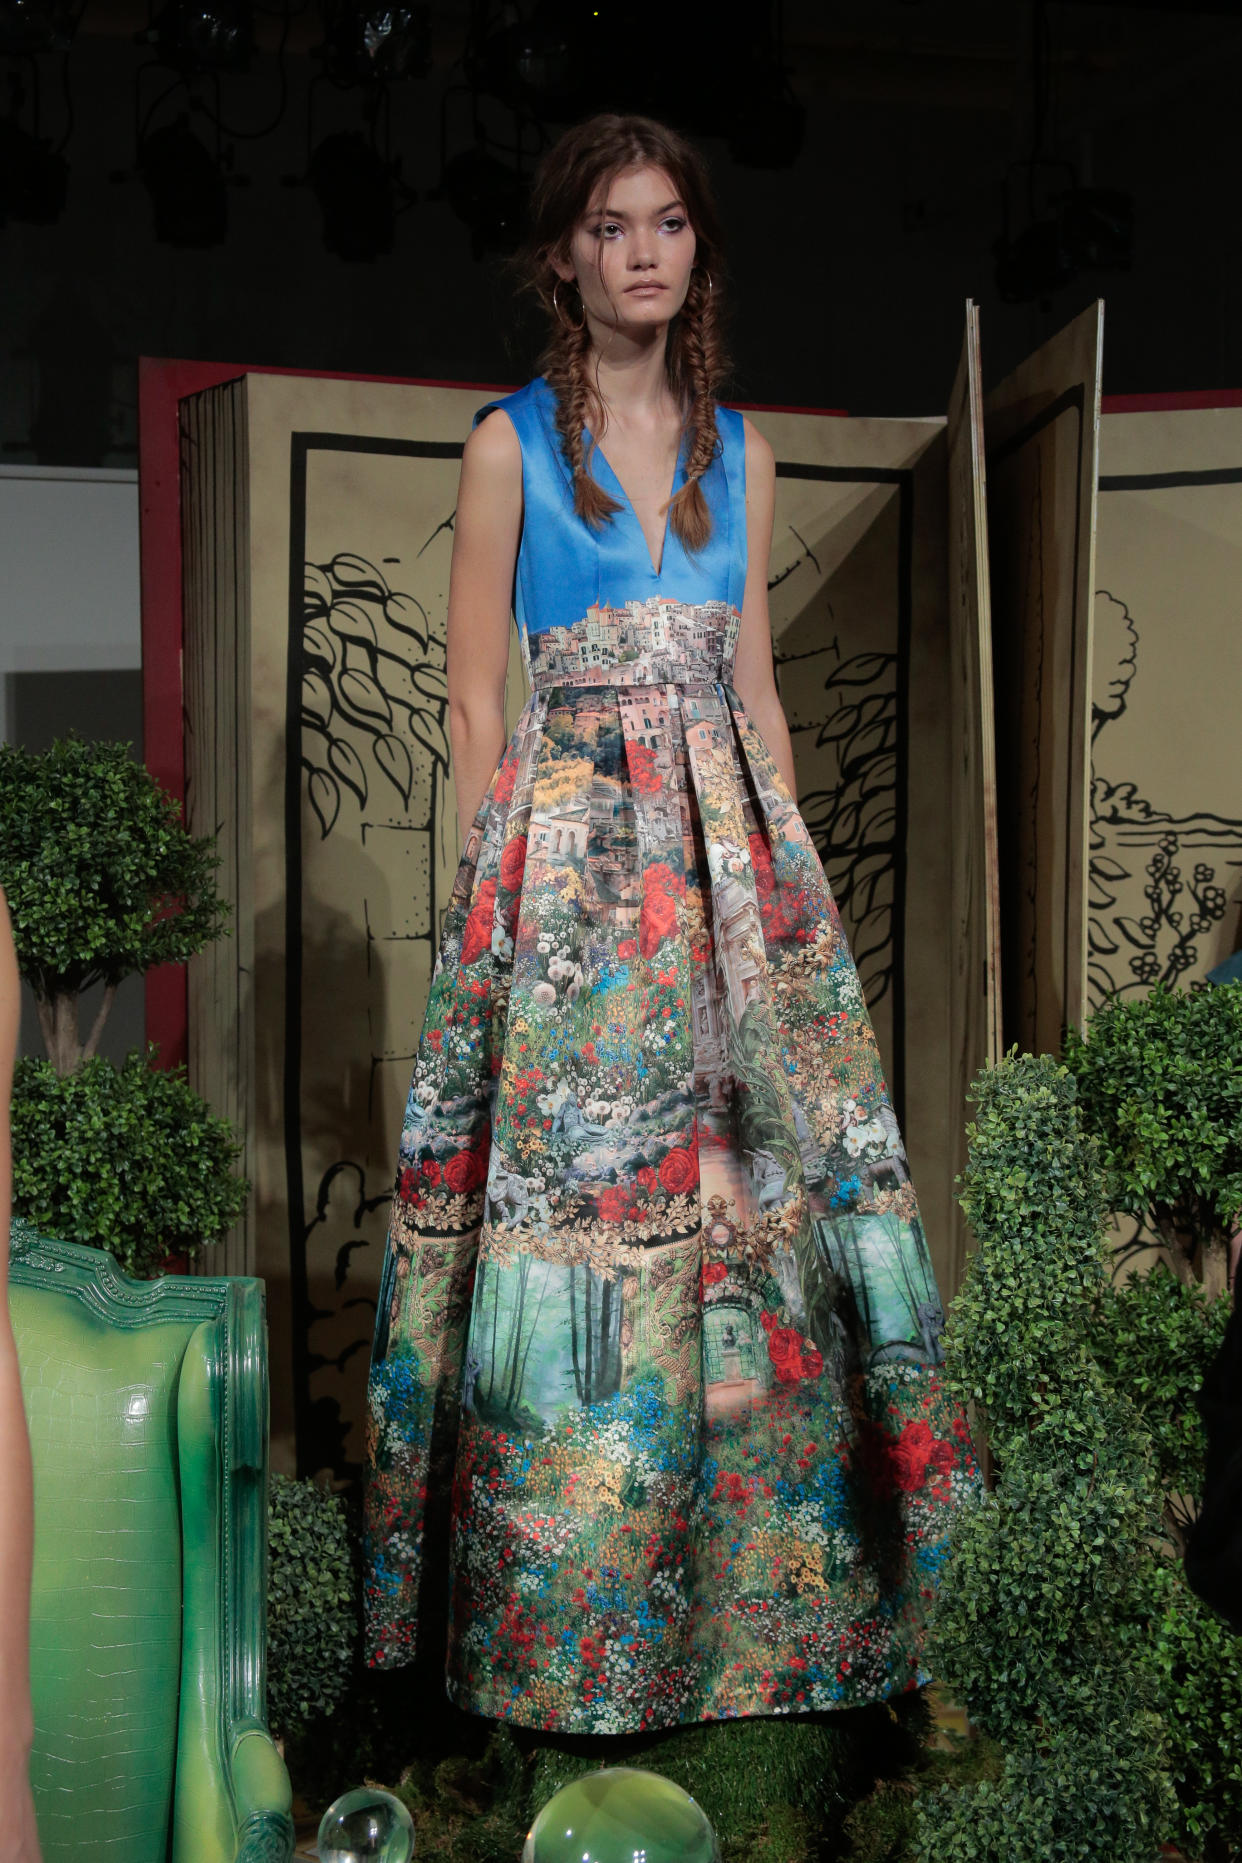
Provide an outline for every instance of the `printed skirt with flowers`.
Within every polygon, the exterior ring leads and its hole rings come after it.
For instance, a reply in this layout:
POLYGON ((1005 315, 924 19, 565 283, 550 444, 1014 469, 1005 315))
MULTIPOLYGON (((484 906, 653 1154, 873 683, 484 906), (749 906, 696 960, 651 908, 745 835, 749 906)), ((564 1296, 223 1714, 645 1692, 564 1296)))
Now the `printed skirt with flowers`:
POLYGON ((478 814, 455 882, 405 1118, 371 1373, 366 1511, 368 1659, 385 1668, 411 1661, 426 1587, 449 1586, 448 1685, 452 1700, 479 1713, 543 1729, 596 1733, 868 1703, 919 1684, 923 1624, 955 1513, 979 1487, 968 1427, 938 1381, 941 1305, 858 977, 808 831, 733 690, 710 684, 559 687, 534 693, 478 814))

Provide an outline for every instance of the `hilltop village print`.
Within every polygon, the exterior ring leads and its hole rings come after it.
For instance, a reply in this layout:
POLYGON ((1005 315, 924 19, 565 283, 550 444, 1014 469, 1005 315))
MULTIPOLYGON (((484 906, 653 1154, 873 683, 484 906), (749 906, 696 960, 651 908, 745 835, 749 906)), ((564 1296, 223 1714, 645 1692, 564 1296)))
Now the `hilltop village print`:
POLYGON ((678 683, 711 682, 719 677, 720 666, 731 664, 741 617, 724 600, 692 605, 662 597, 651 597, 644 601, 630 600, 622 607, 591 605, 582 619, 569 626, 554 626, 528 636, 532 682, 542 685, 559 678, 578 686, 630 685, 637 682, 678 683))

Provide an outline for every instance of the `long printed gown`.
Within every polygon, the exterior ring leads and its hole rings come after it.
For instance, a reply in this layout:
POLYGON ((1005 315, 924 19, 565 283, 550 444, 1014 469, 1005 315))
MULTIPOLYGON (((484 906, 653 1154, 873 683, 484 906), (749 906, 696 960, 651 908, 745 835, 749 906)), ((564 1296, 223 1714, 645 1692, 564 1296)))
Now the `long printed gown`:
POLYGON ((854 965, 809 832, 730 682, 746 573, 744 434, 739 414, 719 409, 720 450, 703 484, 715 528, 697 556, 668 533, 660 570, 600 449, 590 467, 623 508, 596 533, 576 516, 550 390, 540 378, 501 402, 522 443, 525 513, 514 600, 532 693, 469 834, 451 896, 403 1127, 370 1380, 366 1517, 368 1656, 377 1667, 409 1662, 439 1536, 450 1568, 448 1693, 461 1707, 536 1728, 595 1733, 867 1703, 918 1685, 923 1624, 953 1516, 979 1483, 966 1421, 944 1396, 936 1370, 942 1314, 907 1165, 854 965))

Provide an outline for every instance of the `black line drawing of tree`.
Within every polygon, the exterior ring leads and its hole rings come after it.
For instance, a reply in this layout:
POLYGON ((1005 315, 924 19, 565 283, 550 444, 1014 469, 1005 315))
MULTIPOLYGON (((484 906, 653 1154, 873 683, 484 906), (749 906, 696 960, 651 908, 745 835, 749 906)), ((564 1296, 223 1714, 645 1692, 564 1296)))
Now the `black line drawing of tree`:
MULTIPOLYGON (((895 652, 866 651, 844 660, 823 683, 829 715, 815 730, 815 749, 832 748, 838 761, 839 781, 830 789, 812 791, 800 800, 800 811, 823 862, 833 895, 847 925, 866 1001, 872 1009, 890 989, 893 967, 893 882, 896 857, 897 701, 895 652)), ((777 659, 782 669, 801 655, 777 659)))
POLYGON ((444 638, 430 623, 426 609, 412 596, 391 589, 381 571, 358 555, 340 552, 324 565, 306 564, 301 638, 303 761, 310 804, 325 839, 338 819, 344 789, 353 793, 362 808, 372 799, 372 780, 376 770, 409 809, 417 778, 410 743, 421 743, 438 771, 447 774, 449 762, 444 638))
MULTIPOLYGON (((1199 963, 1197 939, 1207 935, 1228 913, 1229 895, 1221 880, 1242 870, 1242 822, 1205 811, 1180 819, 1153 806, 1130 780, 1112 783, 1093 770, 1091 785, 1088 942, 1090 999, 1097 1005, 1111 996, 1141 993, 1158 984, 1170 986, 1199 963), (1144 867, 1146 912, 1136 916, 1117 910, 1123 885, 1134 877, 1135 867, 1117 858, 1121 849, 1152 849, 1144 867), (1207 850, 1214 860, 1196 859, 1187 870, 1186 855, 1207 850)), ((1092 682, 1103 697, 1093 697, 1092 740, 1094 747, 1106 725, 1124 715, 1138 666, 1139 630, 1126 604, 1107 590, 1097 590, 1095 599, 1096 665, 1110 664, 1108 678, 1092 682)))
MULTIPOLYGON (((325 563, 305 563, 300 651, 302 764, 306 795, 324 840, 343 823, 340 810, 348 794, 373 815, 399 800, 403 814, 434 834, 449 768, 444 620, 433 624, 426 609, 414 596, 392 588, 382 571, 357 553, 341 552, 325 563)), ((339 1476, 356 1473, 346 1449, 354 1401, 344 1393, 370 1343, 375 1303, 370 1292, 356 1292, 355 1255, 383 1237, 374 1220, 391 1198, 391 1182, 378 1193, 368 1189, 365 1163, 340 1158, 329 1164, 311 1194, 315 1209, 302 1240, 306 1252, 336 1243, 333 1279, 337 1302, 327 1308, 310 1299, 294 1319, 304 1353, 299 1375, 304 1412, 300 1424, 299 1458, 308 1468, 331 1466, 339 1476), (316 1327, 349 1311, 351 1336, 325 1354, 311 1343, 316 1327), (312 1397, 316 1378, 335 1372, 336 1384, 312 1397)), ((433 871, 430 923, 436 923, 433 871)))
POLYGON ((1092 687, 1092 740, 1093 744, 1106 723, 1124 714, 1129 690, 1137 669, 1138 630, 1126 604, 1105 590, 1097 590, 1092 623, 1094 631, 1093 659, 1096 668, 1107 662, 1112 666, 1105 685, 1106 695, 1102 698, 1097 695, 1097 683, 1093 668, 1092 687))

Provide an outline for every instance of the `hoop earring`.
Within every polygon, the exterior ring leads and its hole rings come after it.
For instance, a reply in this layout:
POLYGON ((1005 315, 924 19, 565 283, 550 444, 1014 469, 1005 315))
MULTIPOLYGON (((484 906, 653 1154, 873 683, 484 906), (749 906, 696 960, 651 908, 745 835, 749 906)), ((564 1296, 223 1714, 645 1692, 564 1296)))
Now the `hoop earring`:
POLYGON ((707 281, 707 287, 709 298, 713 291, 713 283, 711 275, 707 268, 703 267, 701 269, 707 281))
POLYGON ((571 323, 560 307, 558 299, 559 288, 562 281, 558 278, 554 286, 552 294, 552 302, 554 313, 558 322, 571 333, 579 333, 586 325, 586 319, 585 306, 580 302, 582 317, 578 324, 571 323))

